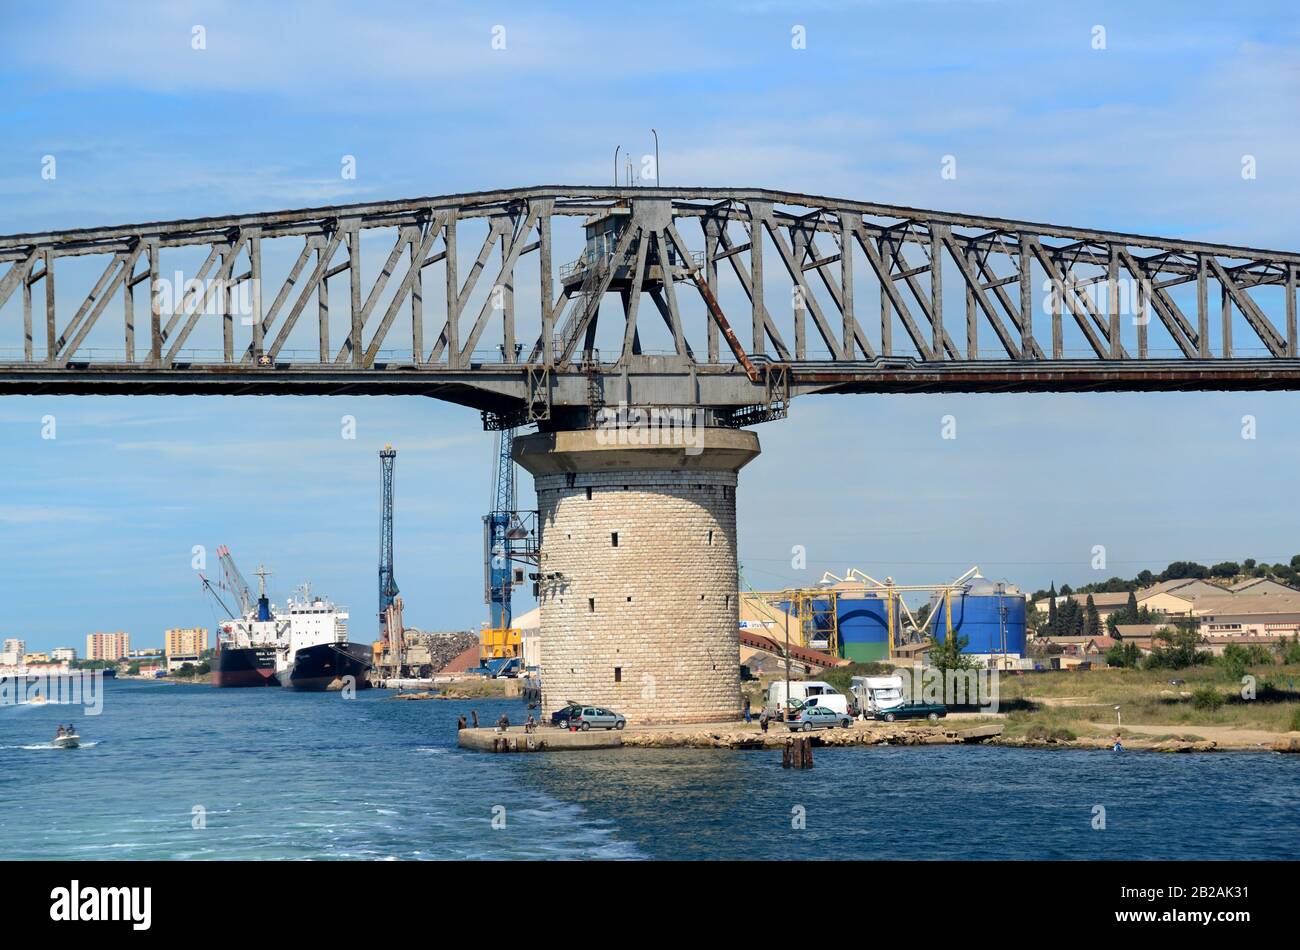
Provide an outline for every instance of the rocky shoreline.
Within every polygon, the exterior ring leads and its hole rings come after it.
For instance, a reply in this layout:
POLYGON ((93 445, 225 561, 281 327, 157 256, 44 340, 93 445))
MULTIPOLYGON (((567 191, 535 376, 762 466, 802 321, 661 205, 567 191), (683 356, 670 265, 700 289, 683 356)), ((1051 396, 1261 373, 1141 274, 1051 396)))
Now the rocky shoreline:
POLYGON ((660 748, 780 749, 797 735, 811 737, 814 747, 839 747, 885 745, 954 745, 986 742, 997 737, 1003 731, 1000 725, 960 728, 891 726, 880 728, 827 729, 805 734, 773 728, 765 734, 752 728, 725 730, 686 726, 667 728, 629 728, 622 736, 622 747, 660 748))
MULTIPOLYGON (((591 748, 704 749, 753 750, 782 749, 797 736, 810 738, 814 748, 833 748, 883 746, 988 745, 1015 748, 1110 750, 1114 737, 1100 736, 1049 736, 1005 735, 1002 723, 972 725, 965 727, 871 723, 844 729, 830 729, 798 734, 774 727, 765 734, 753 726, 725 724, 689 726, 631 726, 619 733, 570 733, 542 727, 525 740, 536 751, 562 746, 548 739, 573 736, 591 740, 600 735, 601 743, 585 742, 580 745, 591 748)), ((1179 753, 1230 751, 1264 751, 1300 753, 1300 732, 1284 734, 1268 742, 1245 741, 1227 742, 1193 736, 1123 736, 1124 751, 1179 753)), ((515 727, 498 736, 510 736, 523 730, 515 727)), ((563 746, 577 748, 579 743, 566 741, 563 746)))

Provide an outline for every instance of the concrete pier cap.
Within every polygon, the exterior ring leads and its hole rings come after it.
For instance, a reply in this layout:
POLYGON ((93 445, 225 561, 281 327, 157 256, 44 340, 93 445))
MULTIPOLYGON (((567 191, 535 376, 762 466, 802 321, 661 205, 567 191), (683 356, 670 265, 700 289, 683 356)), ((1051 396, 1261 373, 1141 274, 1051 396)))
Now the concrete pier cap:
POLYGON ((758 435, 748 430, 698 427, 692 430, 632 426, 536 433, 515 439, 514 459, 533 475, 538 497, 540 548, 538 595, 540 610, 542 709, 544 717, 571 701, 614 709, 634 723, 715 722, 739 718, 740 706, 735 495, 738 471, 760 453, 758 435))

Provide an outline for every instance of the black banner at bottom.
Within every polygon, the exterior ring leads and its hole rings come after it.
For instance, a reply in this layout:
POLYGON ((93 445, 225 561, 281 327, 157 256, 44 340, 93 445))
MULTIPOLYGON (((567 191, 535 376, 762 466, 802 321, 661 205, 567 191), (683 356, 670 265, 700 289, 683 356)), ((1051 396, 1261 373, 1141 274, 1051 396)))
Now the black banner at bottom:
POLYGON ((639 939, 659 930, 681 936, 680 908, 706 909, 718 928, 735 927, 751 916, 766 929, 770 915, 804 938, 828 912, 840 925, 884 915, 928 938, 971 933, 971 927, 1042 924, 1066 928, 1072 936, 1102 931, 1164 933, 1181 940, 1196 930, 1226 940, 1290 919, 1291 865, 1253 862, 1083 862, 661 863, 578 863, 543 866, 473 862, 379 863, 328 862, 294 863, 217 862, 135 863, 14 862, 6 865, 8 933, 41 930, 123 938, 209 934, 217 939, 244 934, 292 937, 417 936, 483 921, 494 926, 566 915, 566 940, 587 929, 604 942, 634 924, 639 939))

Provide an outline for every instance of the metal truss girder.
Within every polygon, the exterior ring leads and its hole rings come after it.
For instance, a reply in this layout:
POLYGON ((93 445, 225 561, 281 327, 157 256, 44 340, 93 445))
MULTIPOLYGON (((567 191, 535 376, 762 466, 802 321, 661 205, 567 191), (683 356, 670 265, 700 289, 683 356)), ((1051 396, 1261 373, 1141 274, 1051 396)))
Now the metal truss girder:
POLYGON ((1209 265, 1226 293, 1238 307, 1247 321, 1274 357, 1281 357, 1285 355, 1286 345, 1268 319, 1250 297, 1244 288, 1239 287, 1234 279, 1226 271, 1216 258, 1207 258, 1209 265))
POLYGON ((418 391, 481 408, 501 419, 514 412, 550 422, 618 395, 614 376, 625 378, 624 389, 673 405, 715 407, 731 418, 754 418, 775 410, 762 381, 780 366, 791 396, 824 391, 1022 391, 1063 388, 1291 388, 1297 351, 1296 285, 1300 254, 752 189, 541 187, 0 237, 0 391, 215 391, 418 391), (619 212, 628 222, 612 241, 614 265, 587 282, 564 278, 556 295, 552 231, 559 221, 576 237, 581 222, 619 212), (136 362, 134 287, 159 278, 161 256, 177 248, 207 256, 169 313, 151 293, 149 360, 136 362), (1053 315, 1051 356, 1034 339, 1033 261, 1064 290, 1053 315), (719 300, 717 263, 728 261, 751 310, 752 336, 742 345, 719 300), (672 356, 660 365, 640 351, 640 292, 647 292, 672 335, 672 356), (594 348, 601 303, 610 292, 623 298, 620 352, 605 362, 594 348), (966 304, 966 359, 950 335, 943 276, 954 264, 966 304), (360 280, 360 235, 375 228, 394 231, 385 262, 367 286, 360 280), (1123 345, 1118 285, 1121 272, 1137 280, 1136 358, 1123 345), (1061 310, 1066 307, 1093 355, 1091 370, 1064 358, 1061 310), (317 298, 316 347, 308 360, 287 345, 312 297, 317 298), (91 292, 60 302, 81 277, 55 281, 55 262, 86 256, 91 292), (868 335, 853 308, 863 289, 881 294, 881 336, 868 335), (280 284, 263 289, 263 246, 289 250, 292 265, 280 284), (1258 338, 1268 359, 1232 355, 1234 309, 1258 338), (1182 366, 1173 373, 1151 358, 1150 332, 1171 340, 1182 366), (536 292, 516 293, 516 267, 531 253, 540 267, 536 292), (902 325, 921 359, 902 363, 891 356, 892 326, 902 325), (1267 313, 1249 290, 1268 285, 1284 291, 1285 315, 1267 313), (34 340, 32 286, 44 282, 46 339, 34 340), (434 307, 424 293, 425 269, 442 267, 446 293, 434 307), (980 359, 977 333, 986 320, 1006 354, 980 359), (251 316, 240 328, 233 319, 232 291, 251 289, 251 316), (465 273, 457 265, 458 236, 474 238, 486 233, 465 273), (493 293, 470 313, 469 302, 497 254, 493 293), (1210 361, 1210 319, 1223 320, 1223 355, 1210 361), (350 288, 331 312, 329 280, 346 272, 350 288), (390 339, 399 312, 410 304, 410 339, 390 339), (1178 306, 1175 287, 1195 285, 1195 314, 1178 306), (523 342, 524 364, 516 356, 517 319, 541 334, 523 342), (824 357, 809 359, 805 322, 817 330, 824 357), (425 352, 426 320, 441 332, 425 352), (1211 317, 1213 283, 1224 305, 1211 317), (1249 362, 1259 386, 1239 375, 1249 362), (1104 305, 1084 288, 1108 291, 1104 305), (582 373, 570 373, 581 345, 582 373), (858 249, 870 265, 854 271, 858 249), (202 322, 215 311, 220 327, 202 322), (788 306, 776 286, 791 290, 788 306))

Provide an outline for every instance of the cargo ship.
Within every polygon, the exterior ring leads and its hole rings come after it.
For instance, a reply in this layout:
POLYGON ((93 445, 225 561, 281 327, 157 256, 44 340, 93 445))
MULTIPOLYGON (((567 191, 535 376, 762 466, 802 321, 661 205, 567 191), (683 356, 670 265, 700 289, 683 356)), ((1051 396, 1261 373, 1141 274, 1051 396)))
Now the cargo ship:
POLYGON ((239 617, 231 617, 221 623, 218 629, 211 681, 213 686, 223 688, 271 687, 280 686, 276 675, 279 646, 288 634, 289 622, 275 617, 266 593, 265 579, 270 573, 259 567, 259 593, 255 604, 239 617))
POLYGON ((358 689, 369 688, 368 672, 372 664, 370 646, 347 641, 347 613, 325 597, 312 595, 308 585, 303 585, 298 599, 290 599, 287 608, 289 633, 279 642, 275 677, 282 688, 303 691, 319 691, 351 685, 358 689))

